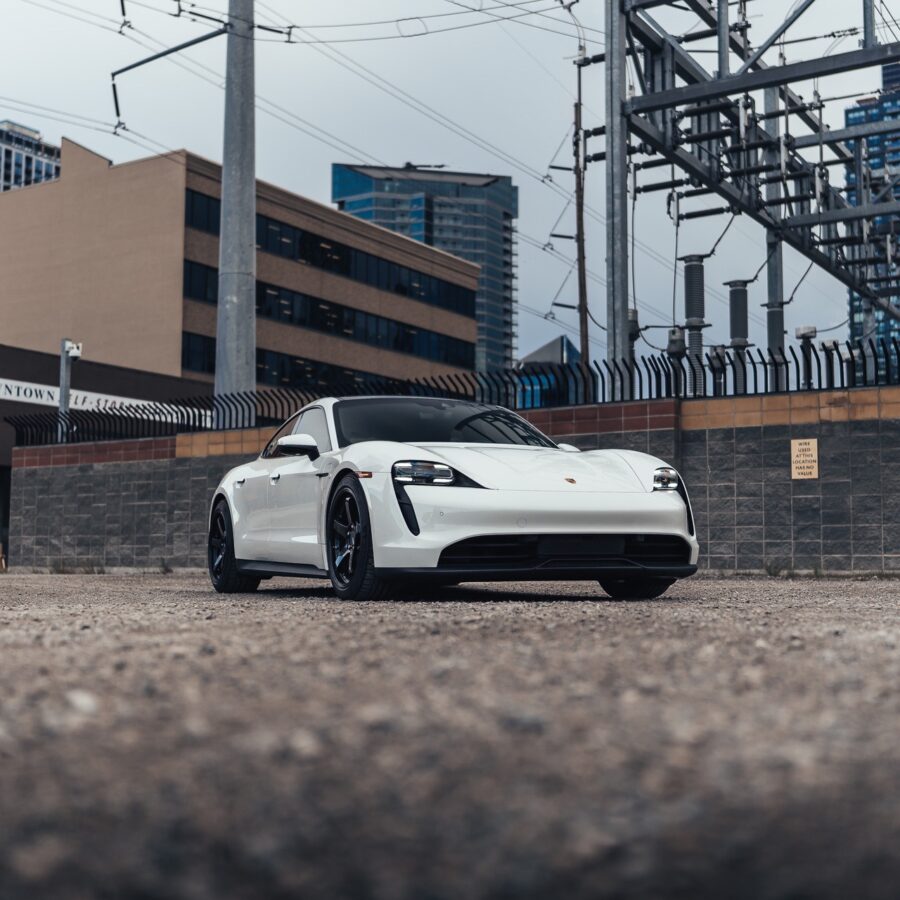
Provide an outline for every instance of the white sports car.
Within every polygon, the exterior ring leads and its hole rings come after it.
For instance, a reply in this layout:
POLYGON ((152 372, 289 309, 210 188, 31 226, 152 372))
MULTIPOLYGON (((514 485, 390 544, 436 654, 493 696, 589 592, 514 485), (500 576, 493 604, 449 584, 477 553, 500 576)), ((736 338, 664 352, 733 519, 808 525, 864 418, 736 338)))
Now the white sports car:
POLYGON ((594 580, 613 598, 648 598, 661 595, 676 579, 695 574, 699 552, 689 499, 677 472, 660 459, 638 452, 617 450, 582 451, 556 444, 518 415, 504 408, 465 401, 412 397, 361 397, 319 400, 298 412, 278 429, 258 459, 231 470, 217 488, 211 506, 207 564, 213 586, 219 592, 253 591, 264 577, 281 576, 329 578, 339 598, 380 600, 402 584, 430 579, 443 586, 468 581, 557 579, 594 580))

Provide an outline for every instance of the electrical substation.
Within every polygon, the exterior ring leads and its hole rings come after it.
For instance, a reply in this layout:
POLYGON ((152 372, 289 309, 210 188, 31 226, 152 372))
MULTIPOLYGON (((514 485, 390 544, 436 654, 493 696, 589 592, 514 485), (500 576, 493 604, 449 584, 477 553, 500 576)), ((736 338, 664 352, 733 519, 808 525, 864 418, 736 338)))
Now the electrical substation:
MULTIPOLYGON (((603 125, 586 122, 580 135, 585 163, 604 163, 606 186, 607 361, 632 366, 642 329, 629 281, 631 241, 629 208, 639 196, 663 193, 676 230, 686 221, 711 217, 727 218, 722 238, 736 217, 748 217, 766 230, 766 256, 754 278, 738 272, 729 283, 730 346, 704 349, 703 331, 709 326, 704 270, 707 254, 682 255, 684 300, 683 319, 670 329, 667 351, 671 357, 715 372, 717 360, 743 360, 748 348, 748 286, 759 278, 765 278, 767 353, 778 378, 785 377, 779 359, 785 346, 784 308, 786 303, 783 257, 785 244, 800 254, 831 275, 838 284, 862 298, 865 315, 864 339, 875 331, 876 310, 900 321, 900 306, 892 305, 900 278, 896 231, 900 202, 894 197, 900 170, 871 164, 869 142, 887 141, 900 127, 893 118, 831 130, 824 124, 825 105, 844 98, 828 96, 819 79, 863 69, 873 70, 900 59, 892 15, 874 0, 847 3, 848 28, 832 34, 858 37, 859 47, 799 61, 786 61, 786 45, 831 37, 827 34, 794 39, 793 26, 815 7, 815 0, 787 4, 784 22, 764 36, 753 35, 747 0, 677 0, 620 0, 606 4, 606 52, 577 59, 580 69, 602 68, 605 81, 606 121, 603 125), (665 29, 655 18, 664 6, 667 15, 680 14, 691 28, 679 34, 665 29), (801 96, 795 88, 806 81, 813 84, 812 96, 801 96), (602 137, 604 149, 593 147, 602 137)), ((735 393, 742 393, 746 368, 730 365, 735 393)), ((808 329, 796 336, 808 351, 816 334, 808 329)), ((695 395, 706 390, 705 375, 687 389, 695 395)))

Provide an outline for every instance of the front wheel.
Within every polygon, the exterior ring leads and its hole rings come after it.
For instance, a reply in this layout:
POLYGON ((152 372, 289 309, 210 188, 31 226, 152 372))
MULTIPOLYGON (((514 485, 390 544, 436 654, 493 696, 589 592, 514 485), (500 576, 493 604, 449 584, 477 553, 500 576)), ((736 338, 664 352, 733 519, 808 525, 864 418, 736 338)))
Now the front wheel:
POLYGON ((220 593, 240 593, 256 591, 261 580, 257 576, 242 575, 238 570, 235 556, 230 513, 226 501, 220 500, 214 508, 211 518, 208 541, 208 569, 213 588, 220 593))
POLYGON ((664 594, 676 579, 656 578, 643 576, 601 579, 599 583, 602 588, 613 600, 630 600, 653 599, 664 594))
POLYGON ((327 553, 328 571, 335 593, 342 599, 368 601, 388 599, 393 590, 393 585, 375 573, 371 526, 365 495, 356 475, 346 475, 337 485, 329 502, 327 520, 327 553))

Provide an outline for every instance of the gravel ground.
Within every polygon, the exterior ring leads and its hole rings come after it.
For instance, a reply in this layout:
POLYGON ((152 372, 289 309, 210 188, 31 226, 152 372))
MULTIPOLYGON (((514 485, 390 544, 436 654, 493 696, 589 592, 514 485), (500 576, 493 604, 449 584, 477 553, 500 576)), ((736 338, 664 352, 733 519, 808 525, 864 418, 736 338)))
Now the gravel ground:
POLYGON ((587 584, 484 585, 383 604, 340 603, 316 582, 272 582, 256 595, 216 597, 200 577, 0 576, 0 898, 127 898, 531 898, 896 898, 900 874, 900 583, 893 581, 692 579, 654 602, 615 603, 587 584))

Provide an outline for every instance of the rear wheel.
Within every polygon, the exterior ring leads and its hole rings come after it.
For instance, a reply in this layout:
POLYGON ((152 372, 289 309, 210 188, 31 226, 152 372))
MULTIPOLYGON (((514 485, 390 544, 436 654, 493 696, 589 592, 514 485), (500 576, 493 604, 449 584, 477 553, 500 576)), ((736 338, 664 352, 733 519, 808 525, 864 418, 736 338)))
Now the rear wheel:
POLYGON ((371 527, 365 495, 355 475, 346 475, 338 484, 329 503, 327 521, 327 552, 328 570, 334 590, 341 599, 368 601, 388 599, 393 590, 393 584, 379 577, 375 571, 371 527))
POLYGON ((621 600, 629 600, 652 599, 663 595, 676 580, 672 579, 633 576, 620 578, 600 579, 599 583, 602 588, 612 599, 621 600))
POLYGON ((214 508, 211 519, 208 543, 208 569, 213 588, 220 593, 236 593, 257 591, 260 581, 258 577, 243 575, 238 571, 235 557, 230 513, 226 501, 220 500, 214 508))

